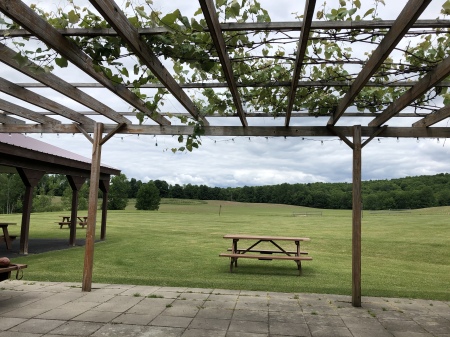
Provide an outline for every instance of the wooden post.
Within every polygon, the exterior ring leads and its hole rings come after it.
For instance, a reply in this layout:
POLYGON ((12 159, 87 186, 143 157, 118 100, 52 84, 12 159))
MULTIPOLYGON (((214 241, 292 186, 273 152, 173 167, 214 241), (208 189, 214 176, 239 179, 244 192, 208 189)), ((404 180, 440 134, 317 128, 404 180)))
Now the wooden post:
POLYGON ((103 178, 100 182, 100 188, 103 192, 102 211, 101 231, 100 238, 101 240, 105 240, 106 234, 107 211, 108 199, 108 195, 110 183, 109 179, 107 180, 103 180, 103 178))
POLYGON ((361 152, 362 147, 361 144, 361 126, 356 124, 353 128, 353 178, 352 207, 352 305, 355 307, 361 307, 361 203, 361 179, 362 165, 361 161, 362 157, 361 152))
POLYGON ((93 264, 94 253, 95 233, 96 219, 98 200, 98 193, 100 174, 101 152, 101 144, 103 129, 103 123, 96 123, 95 127, 92 151, 91 173, 90 180, 89 203, 87 224, 86 235, 85 252, 83 276, 82 291, 91 291, 92 284, 93 264))
POLYGON ((28 255, 28 243, 29 235, 30 219, 30 215, 32 207, 32 202, 33 190, 34 188, 45 173, 45 172, 22 168, 16 168, 22 181, 26 187, 23 206, 21 227, 20 242, 20 254, 28 255))
POLYGON ((75 246, 76 234, 76 226, 78 221, 77 216, 78 205, 79 199, 79 192, 82 186, 86 182, 86 178, 82 177, 78 177, 67 175, 67 178, 72 190, 72 198, 71 215, 70 236, 69 241, 69 245, 75 246))

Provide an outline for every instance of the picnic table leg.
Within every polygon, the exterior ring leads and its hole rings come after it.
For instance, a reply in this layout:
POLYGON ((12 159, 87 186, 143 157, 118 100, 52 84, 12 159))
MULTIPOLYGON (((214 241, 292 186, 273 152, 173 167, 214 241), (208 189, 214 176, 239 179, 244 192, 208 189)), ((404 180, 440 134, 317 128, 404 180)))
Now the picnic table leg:
MULTIPOLYGON (((237 241, 238 243, 239 239, 233 239, 233 242, 232 253, 235 254, 237 253, 237 241)), ((237 258, 233 258, 234 260, 235 267, 237 268, 237 258)))
MULTIPOLYGON (((297 247, 297 251, 296 256, 301 256, 300 243, 300 241, 295 241, 296 247, 297 247)), ((296 261, 297 263, 298 268, 299 272, 299 275, 301 275, 301 268, 302 268, 301 264, 301 260, 296 261)))
POLYGON ((3 233, 7 249, 8 250, 10 250, 12 248, 12 244, 9 236, 8 230, 6 226, 4 226, 3 228, 2 226, 3 232, 3 233))
POLYGON ((234 272, 233 271, 234 258, 230 258, 230 273, 234 272))

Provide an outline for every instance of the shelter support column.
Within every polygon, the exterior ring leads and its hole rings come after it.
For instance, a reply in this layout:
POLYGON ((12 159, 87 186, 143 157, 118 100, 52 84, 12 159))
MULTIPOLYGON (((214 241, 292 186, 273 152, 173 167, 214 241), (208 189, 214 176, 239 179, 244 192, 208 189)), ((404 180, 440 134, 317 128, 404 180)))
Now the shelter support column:
POLYGON ((106 234, 107 211, 108 201, 108 195, 110 183, 109 179, 107 180, 102 180, 104 179, 100 180, 100 189, 101 189, 103 193, 102 210, 101 231, 100 238, 101 240, 105 240, 106 234))
POLYGON ((101 152, 103 127, 103 123, 96 123, 95 127, 92 151, 91 173, 90 180, 89 203, 86 236, 84 264, 82 288, 82 291, 91 291, 93 270, 94 247, 95 239, 95 232, 98 198, 98 193, 100 174, 101 152))
POLYGON ((356 124, 353 128, 353 171, 352 178, 353 182, 352 201, 352 305, 355 307, 361 307, 361 221, 362 208, 361 195, 362 150, 361 137, 361 126, 356 124))
POLYGON ((66 175, 67 178, 72 190, 72 196, 71 217, 71 221, 70 232, 69 245, 75 246, 76 234, 77 214, 79 199, 79 192, 82 186, 85 182, 87 178, 74 176, 66 175))
POLYGON ((22 168, 17 168, 20 177, 26 188, 24 199, 22 217, 21 227, 20 242, 20 254, 28 255, 28 243, 29 235, 30 219, 30 215, 32 207, 32 201, 33 191, 34 187, 38 184, 45 172, 22 168))

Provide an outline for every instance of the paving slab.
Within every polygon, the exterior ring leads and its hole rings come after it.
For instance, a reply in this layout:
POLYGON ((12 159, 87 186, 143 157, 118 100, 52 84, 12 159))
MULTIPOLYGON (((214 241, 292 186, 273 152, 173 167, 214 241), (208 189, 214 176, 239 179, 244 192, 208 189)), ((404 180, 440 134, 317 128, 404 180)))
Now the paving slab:
POLYGON ((450 337, 450 301, 432 301, 417 299, 363 297, 361 308, 352 307, 350 296, 326 294, 282 293, 217 289, 206 289, 182 287, 168 287, 114 284, 94 284, 91 292, 81 292, 81 284, 69 282, 29 282, 10 280, 2 282, 0 292, 0 337, 26 337, 87 336, 92 337, 119 336, 203 337, 414 337, 450 337))

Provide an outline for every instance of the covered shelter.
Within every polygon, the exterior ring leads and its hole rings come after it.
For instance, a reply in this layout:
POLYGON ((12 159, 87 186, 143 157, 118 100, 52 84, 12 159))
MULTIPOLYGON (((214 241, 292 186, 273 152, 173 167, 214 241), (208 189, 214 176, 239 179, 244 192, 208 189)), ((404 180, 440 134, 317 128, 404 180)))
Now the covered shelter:
POLYGON ((179 11, 160 16, 156 13, 147 14, 141 6, 128 18, 126 10, 113 0, 90 0, 92 15, 81 21, 79 10, 65 12, 56 19, 44 11, 37 11, 19 0, 8 0, 0 2, 0 10, 12 23, 1 33, 4 37, 0 47, 0 61, 34 80, 30 83, 15 83, 0 77, 0 90, 20 101, 35 104, 46 111, 28 109, 13 100, 0 100, 0 133, 82 133, 93 143, 89 211, 83 282, 83 291, 90 291, 92 279, 95 221, 102 144, 116 134, 164 135, 187 136, 185 148, 191 150, 199 145, 198 139, 204 136, 337 137, 347 144, 353 153, 352 288, 352 304, 361 307, 361 163, 363 147, 376 137, 413 138, 449 138, 450 127, 439 123, 450 116, 450 107, 445 94, 450 82, 446 81, 450 73, 449 36, 450 20, 421 18, 426 9, 441 4, 438 0, 408 0, 395 21, 370 16, 371 10, 355 17, 360 1, 353 1, 350 9, 341 1, 338 9, 327 14, 317 9, 315 0, 306 0, 298 21, 271 22, 268 13, 256 3, 199 0, 199 20, 182 16, 179 11), (70 63, 93 80, 88 83, 72 83, 42 69, 43 65, 14 49, 10 39, 23 39, 24 44, 31 38, 49 47, 56 63, 64 66, 70 63), (105 104, 103 99, 86 94, 81 88, 101 88, 127 103, 132 111, 120 112, 105 104), (29 89, 50 88, 91 110, 73 109, 29 89), (162 96, 169 93, 185 111, 175 114, 161 111, 162 96), (352 57, 348 51, 358 42, 366 44, 367 56, 352 57), (287 56, 281 48, 275 52, 269 51, 273 43, 290 43, 293 52, 287 56), (276 117, 283 125, 257 125, 260 117, 276 117), (132 56, 134 62, 131 66, 117 63, 123 55, 132 56), (203 90, 201 99, 194 99, 188 90, 203 90), (418 47, 410 49, 404 39, 414 38, 418 47), (133 68, 137 77, 132 81, 123 80, 133 68), (414 124, 404 125, 403 118, 415 118, 414 124), (433 55, 426 53, 432 43, 436 44, 433 55), (401 50, 406 60, 394 61, 401 50), (154 90, 149 96, 141 94, 144 89, 154 90), (178 117, 183 123, 172 123, 172 116, 178 117), (328 116, 325 124, 317 116, 328 116), (255 18, 254 22, 246 22, 249 17, 255 18), (141 123, 144 118, 148 120, 148 124, 141 123))
MULTIPOLYGON (((20 236, 20 254, 28 254, 29 233, 33 191, 37 184, 44 174, 64 174, 67 178, 72 191, 71 221, 69 243, 71 246, 75 245, 76 235, 76 228, 78 201, 78 193, 81 187, 90 176, 90 170, 91 166, 90 159, 57 147, 26 136, 21 134, 0 134, 0 173, 18 173, 20 176, 26 188, 24 198, 21 227, 20 236)), ((99 178, 99 187, 103 194, 101 229, 101 239, 104 240, 106 235, 106 227, 108 195, 110 176, 120 174, 120 170, 105 166, 101 166, 99 178)))

